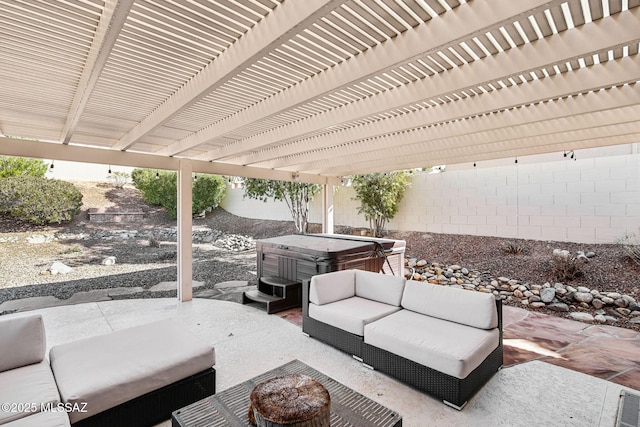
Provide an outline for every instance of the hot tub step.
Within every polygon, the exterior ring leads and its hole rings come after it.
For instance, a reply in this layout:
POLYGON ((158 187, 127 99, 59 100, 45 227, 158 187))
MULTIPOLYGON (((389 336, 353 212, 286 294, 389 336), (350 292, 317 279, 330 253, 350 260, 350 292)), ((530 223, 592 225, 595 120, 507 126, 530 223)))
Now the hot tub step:
POLYGON ((244 292, 243 297, 243 304, 254 302, 265 304, 268 315, 274 313, 288 309, 301 306, 301 283, 278 277, 264 277, 259 279, 258 289, 244 292))

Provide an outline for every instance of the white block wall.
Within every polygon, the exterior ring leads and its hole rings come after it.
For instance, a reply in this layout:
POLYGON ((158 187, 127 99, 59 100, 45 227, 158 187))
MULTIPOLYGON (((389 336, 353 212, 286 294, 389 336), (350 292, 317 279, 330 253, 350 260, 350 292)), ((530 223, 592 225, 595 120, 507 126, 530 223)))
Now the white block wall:
MULTIPOLYGON (((627 232, 640 232, 640 156, 637 143, 621 146, 576 151, 576 161, 563 157, 561 153, 520 158, 516 165, 512 159, 465 165, 448 166, 443 174, 419 174, 414 177, 397 215, 387 226, 391 230, 495 236, 499 237, 591 243, 613 243, 627 232)), ((255 218, 290 220, 287 205, 242 200, 243 190, 231 190, 222 207, 237 215, 255 218)), ((353 200, 355 193, 351 187, 340 187, 334 195, 335 224, 356 227, 369 227, 368 222, 356 212, 359 202, 353 200)), ((311 222, 321 222, 321 206, 319 196, 312 205, 311 222)))
POLYGON ((243 188, 233 189, 228 186, 225 197, 220 206, 227 211, 241 217, 249 218, 275 220, 292 220, 286 203, 282 202, 275 202, 271 200, 264 202, 257 200, 247 198, 243 198, 244 192, 243 188))

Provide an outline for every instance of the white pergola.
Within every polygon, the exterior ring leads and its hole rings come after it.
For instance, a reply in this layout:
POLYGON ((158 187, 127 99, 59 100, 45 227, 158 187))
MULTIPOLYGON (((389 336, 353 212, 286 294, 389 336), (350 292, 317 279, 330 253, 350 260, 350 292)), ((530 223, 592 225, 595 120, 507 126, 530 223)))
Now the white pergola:
MULTIPOLYGON (((183 203, 179 218, 179 275, 183 300, 191 297, 191 172, 290 180, 294 175, 302 181, 336 186, 347 175, 565 151, 640 141, 640 59, 640 0, 56 0, 0 0, 0 136, 0 154, 179 170, 179 195, 183 203)), ((324 191, 325 207, 331 206, 331 191, 324 191)))

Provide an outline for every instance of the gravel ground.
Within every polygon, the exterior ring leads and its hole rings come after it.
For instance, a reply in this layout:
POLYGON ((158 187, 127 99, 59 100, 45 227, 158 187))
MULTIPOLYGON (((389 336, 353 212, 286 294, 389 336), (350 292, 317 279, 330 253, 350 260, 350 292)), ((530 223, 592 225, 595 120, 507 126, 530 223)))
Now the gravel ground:
MULTIPOLYGON (((176 223, 163 210, 146 204, 136 188, 113 189, 109 184, 78 182, 74 183, 83 194, 83 210, 73 221, 57 226, 36 226, 7 217, 0 216, 0 302, 30 297, 51 295, 61 299, 67 299, 76 292, 121 287, 142 287, 146 290, 162 281, 175 281, 177 274, 176 264, 177 254, 175 239, 161 240, 159 248, 150 246, 148 237, 162 235, 176 229, 176 223), (98 224, 90 222, 87 213, 90 207, 114 207, 142 209, 145 215, 144 224, 98 224), (75 269, 72 273, 56 275, 46 274, 53 262, 61 262, 75 269), (27 243, 27 238, 35 235, 58 236, 55 240, 40 244, 27 243), (121 234, 136 232, 136 237, 125 239, 103 237, 121 234), (116 264, 107 266, 101 264, 109 256, 116 256, 116 264)), ((254 285, 256 278, 256 261, 255 250, 236 252, 218 247, 214 244, 195 243, 193 255, 193 279, 206 283, 201 289, 212 289, 216 283, 233 280, 245 280, 254 285)), ((247 236, 257 239, 295 233, 293 222, 252 220, 233 216, 220 208, 202 218, 193 220, 193 231, 219 230, 225 234, 247 236)), ((165 297, 175 295, 176 291, 146 292, 122 295, 115 298, 165 297)))
MULTIPOLYGON (((146 289, 160 282, 176 280, 176 241, 162 240, 159 249, 148 245, 151 232, 156 236, 175 228, 175 223, 160 209, 145 204, 135 188, 114 189, 103 183, 75 183, 83 193, 83 212, 70 223, 57 226, 37 227, 0 216, 0 239, 17 240, 0 243, 0 302, 27 297, 51 295, 64 299, 79 291, 120 287, 142 287, 146 289), (97 224, 88 222, 87 208, 108 206, 135 207, 145 211, 144 224, 97 224), (72 273, 64 275, 43 274, 55 260, 75 268, 72 273), (67 237, 42 244, 27 243, 26 238, 35 234, 67 237), (112 235, 116 231, 137 231, 136 236, 126 239, 115 238, 108 240, 96 236, 112 235), (100 263, 106 256, 116 256, 116 265, 105 266, 100 263)), ((639 266, 626 257, 620 245, 597 245, 413 232, 390 232, 387 237, 401 239, 407 242, 406 257, 413 257, 445 265, 458 264, 471 270, 476 270, 496 278, 502 276, 532 284, 555 283, 551 252, 557 248, 572 251, 592 251, 597 255, 579 268, 581 275, 566 283, 574 287, 584 286, 601 291, 621 292, 640 299, 639 266), (519 249, 519 254, 510 253, 505 249, 510 246, 519 249)), ((209 243, 195 243, 194 248, 194 280, 205 282, 204 289, 212 289, 216 283, 232 280, 245 280, 252 284, 256 281, 256 265, 255 250, 233 252, 209 243)), ((237 217, 221 209, 216 209, 204 218, 194 220, 194 231, 217 230, 227 235, 240 235, 260 239, 295 233, 291 221, 256 220, 237 217)), ((175 295, 175 291, 153 292, 145 291, 116 298, 162 297, 175 295)), ((309 232, 320 232, 320 224, 311 224, 309 232)), ((558 316, 562 314, 542 309, 537 309, 558 316)))

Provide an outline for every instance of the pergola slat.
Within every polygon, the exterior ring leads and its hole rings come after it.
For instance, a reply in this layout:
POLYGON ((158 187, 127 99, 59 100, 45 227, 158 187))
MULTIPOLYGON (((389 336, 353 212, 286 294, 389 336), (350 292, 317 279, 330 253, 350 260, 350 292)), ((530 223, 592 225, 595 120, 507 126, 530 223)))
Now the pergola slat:
POLYGON ((229 172, 284 178, 298 170, 305 179, 318 175, 325 181, 349 173, 407 167, 432 159, 448 163, 555 150, 570 144, 576 147, 627 142, 639 133, 634 124, 622 123, 640 103, 637 89, 640 30, 640 0, 473 0, 116 0, 44 1, 18 0, 0 2, 0 131, 9 135, 61 142, 51 152, 62 157, 79 144, 100 149, 86 159, 100 162, 106 152, 122 159, 141 151, 158 158, 160 164, 176 167, 175 158, 185 158, 229 172), (404 154, 405 150, 424 154, 404 154))

